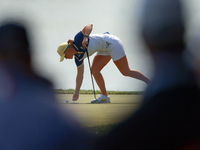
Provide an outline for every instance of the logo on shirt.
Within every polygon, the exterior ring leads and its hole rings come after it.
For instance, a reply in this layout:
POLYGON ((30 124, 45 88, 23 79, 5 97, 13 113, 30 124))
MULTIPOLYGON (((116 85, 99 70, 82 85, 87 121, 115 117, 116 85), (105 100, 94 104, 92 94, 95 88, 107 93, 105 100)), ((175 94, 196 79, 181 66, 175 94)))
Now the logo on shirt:
POLYGON ((106 40, 106 47, 107 49, 110 45, 111 44, 113 43, 108 43, 106 40))
POLYGON ((85 52, 77 52, 76 55, 77 57, 81 57, 81 55, 85 52))
POLYGON ((84 49, 85 49, 87 48, 81 47, 79 48, 84 49))

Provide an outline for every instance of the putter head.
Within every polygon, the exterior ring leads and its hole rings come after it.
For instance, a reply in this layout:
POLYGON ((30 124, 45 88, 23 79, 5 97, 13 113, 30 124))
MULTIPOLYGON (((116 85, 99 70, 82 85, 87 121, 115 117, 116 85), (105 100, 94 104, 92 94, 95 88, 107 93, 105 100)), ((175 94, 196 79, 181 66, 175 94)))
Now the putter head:
POLYGON ((96 99, 92 100, 91 99, 91 103, 97 103, 99 101, 96 99))

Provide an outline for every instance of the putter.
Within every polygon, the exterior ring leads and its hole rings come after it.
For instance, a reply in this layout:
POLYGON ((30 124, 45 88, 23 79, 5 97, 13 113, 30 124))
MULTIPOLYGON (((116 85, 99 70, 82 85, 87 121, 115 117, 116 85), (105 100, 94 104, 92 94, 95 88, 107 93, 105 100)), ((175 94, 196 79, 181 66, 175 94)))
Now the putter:
POLYGON ((94 95, 95 101, 96 99, 96 97, 94 83, 92 73, 90 62, 89 56, 87 48, 86 47, 86 51, 88 60, 89 66, 91 77, 93 87, 94 95))

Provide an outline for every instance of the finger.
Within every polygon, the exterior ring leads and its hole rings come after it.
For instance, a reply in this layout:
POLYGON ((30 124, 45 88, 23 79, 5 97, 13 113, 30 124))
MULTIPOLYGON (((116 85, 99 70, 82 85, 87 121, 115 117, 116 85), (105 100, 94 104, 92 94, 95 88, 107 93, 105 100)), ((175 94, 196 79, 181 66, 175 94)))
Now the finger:
POLYGON ((88 42, 87 40, 85 43, 86 48, 87 48, 88 42))
POLYGON ((77 98, 73 98, 72 101, 77 101, 77 98))
POLYGON ((86 44, 84 43, 83 42, 83 47, 86 48, 87 48, 86 44))

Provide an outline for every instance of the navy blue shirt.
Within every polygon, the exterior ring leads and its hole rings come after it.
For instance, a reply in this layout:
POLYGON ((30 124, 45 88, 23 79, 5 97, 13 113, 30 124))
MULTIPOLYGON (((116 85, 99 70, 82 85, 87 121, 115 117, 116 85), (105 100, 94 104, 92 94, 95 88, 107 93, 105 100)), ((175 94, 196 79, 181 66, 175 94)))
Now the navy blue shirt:
MULTIPOLYGON (((75 62, 77 66, 78 67, 82 65, 84 59, 82 59, 87 49, 83 47, 82 43, 84 36, 83 32, 81 31, 77 33, 74 38, 74 44, 73 46, 77 52, 74 57, 75 58, 75 62)), ((89 39, 88 37, 88 41, 89 43, 89 39)))

